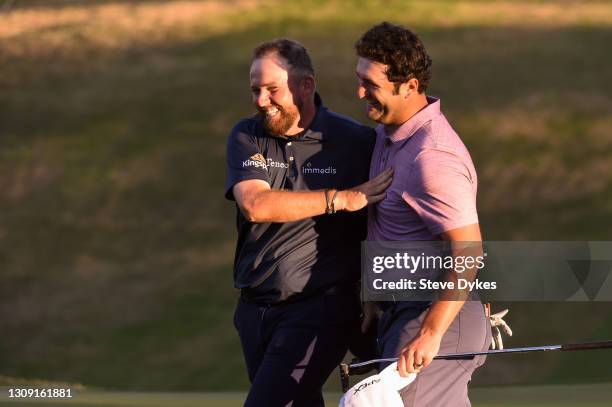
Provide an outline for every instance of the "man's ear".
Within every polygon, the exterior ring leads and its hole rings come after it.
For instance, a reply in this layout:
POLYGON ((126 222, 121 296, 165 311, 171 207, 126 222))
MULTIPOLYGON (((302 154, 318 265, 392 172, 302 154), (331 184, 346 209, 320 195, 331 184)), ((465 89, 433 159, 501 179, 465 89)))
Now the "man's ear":
POLYGON ((412 95, 418 93, 419 85, 419 81, 415 78, 411 78, 406 82, 401 84, 400 87, 399 92, 401 96, 405 99, 406 99, 412 95))
POLYGON ((314 92, 316 87, 316 83, 314 77, 312 76, 307 76, 302 79, 302 90, 303 88, 305 94, 315 93, 314 92))

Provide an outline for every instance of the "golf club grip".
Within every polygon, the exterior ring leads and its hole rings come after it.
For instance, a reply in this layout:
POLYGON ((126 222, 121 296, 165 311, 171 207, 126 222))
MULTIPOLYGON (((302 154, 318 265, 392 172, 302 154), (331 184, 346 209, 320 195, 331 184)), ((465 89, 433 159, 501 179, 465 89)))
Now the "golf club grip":
POLYGON ((577 344, 570 344, 562 345, 561 350, 563 351, 586 350, 595 349, 599 349, 612 348, 612 341, 605 341, 601 342, 597 342, 577 344))

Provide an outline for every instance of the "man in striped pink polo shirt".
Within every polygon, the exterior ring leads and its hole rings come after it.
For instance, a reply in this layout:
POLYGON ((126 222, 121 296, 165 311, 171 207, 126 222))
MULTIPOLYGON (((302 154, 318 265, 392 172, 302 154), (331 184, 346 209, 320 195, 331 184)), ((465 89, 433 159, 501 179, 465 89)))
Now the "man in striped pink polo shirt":
MULTIPOLYGON (((451 248, 458 247, 453 242, 481 242, 481 237, 476 208, 477 177, 471 158, 464 144, 441 112, 439 99, 426 96, 425 92, 431 77, 431 61, 420 39, 412 31, 386 22, 369 29, 356 43, 358 59, 356 72, 359 83, 359 97, 366 102, 368 117, 380 124, 376 127, 377 137, 370 168, 370 179, 390 167, 394 167, 394 177, 383 201, 369 207, 368 240, 401 241, 421 241, 446 240, 451 242, 451 248)), ((378 323, 378 343, 382 358, 399 356, 398 368, 401 375, 418 372, 417 379, 400 392, 405 405, 413 407, 458 407, 471 406, 466 389, 473 371, 485 361, 482 357, 467 361, 431 361, 436 354, 487 350, 491 341, 489 325, 481 301, 436 301, 431 302, 386 302, 380 304, 384 312, 378 323)))

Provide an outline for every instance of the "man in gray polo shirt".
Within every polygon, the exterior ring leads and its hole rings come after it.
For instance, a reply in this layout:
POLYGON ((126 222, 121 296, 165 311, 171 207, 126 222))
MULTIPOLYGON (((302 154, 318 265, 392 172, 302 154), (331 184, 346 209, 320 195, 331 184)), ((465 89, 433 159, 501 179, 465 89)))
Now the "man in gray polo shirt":
MULTIPOLYGON (((408 29, 388 23, 382 23, 368 30, 356 43, 358 59, 356 72, 359 83, 359 97, 366 102, 367 116, 380 124, 376 127, 377 137, 370 168, 370 178, 391 167, 394 171, 394 178, 384 200, 369 208, 368 225, 368 240, 415 241, 448 240, 455 251, 460 241, 481 242, 481 237, 476 208, 477 177, 471 158, 464 144, 441 112, 439 99, 426 96, 425 92, 431 76, 431 60, 419 38, 408 29)), ((398 368, 402 376, 418 371, 417 379, 400 392, 406 406, 421 407, 450 406, 455 407, 470 406, 466 387, 473 371, 485 361, 481 358, 468 361, 432 361, 435 354, 444 353, 487 350, 490 343, 490 328, 480 301, 437 301, 431 302, 408 302, 382 303, 383 313, 378 326, 379 346, 383 357, 399 356, 398 368)))

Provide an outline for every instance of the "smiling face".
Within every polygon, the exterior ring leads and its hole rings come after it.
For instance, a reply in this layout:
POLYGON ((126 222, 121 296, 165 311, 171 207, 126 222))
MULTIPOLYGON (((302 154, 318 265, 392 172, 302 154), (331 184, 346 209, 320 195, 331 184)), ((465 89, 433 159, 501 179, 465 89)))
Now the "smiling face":
POLYGON ((405 103, 408 84, 401 84, 397 90, 394 83, 389 81, 386 72, 387 66, 383 64, 363 57, 359 57, 356 70, 356 74, 358 79, 358 97, 366 102, 366 113, 369 118, 385 125, 397 125, 402 123, 403 118, 401 118, 405 103))
POLYGON ((253 102, 262 118, 267 131, 274 135, 290 135, 297 132, 303 102, 301 96, 293 88, 289 73, 290 66, 282 58, 275 55, 269 55, 253 60, 250 71, 250 83, 253 102))

